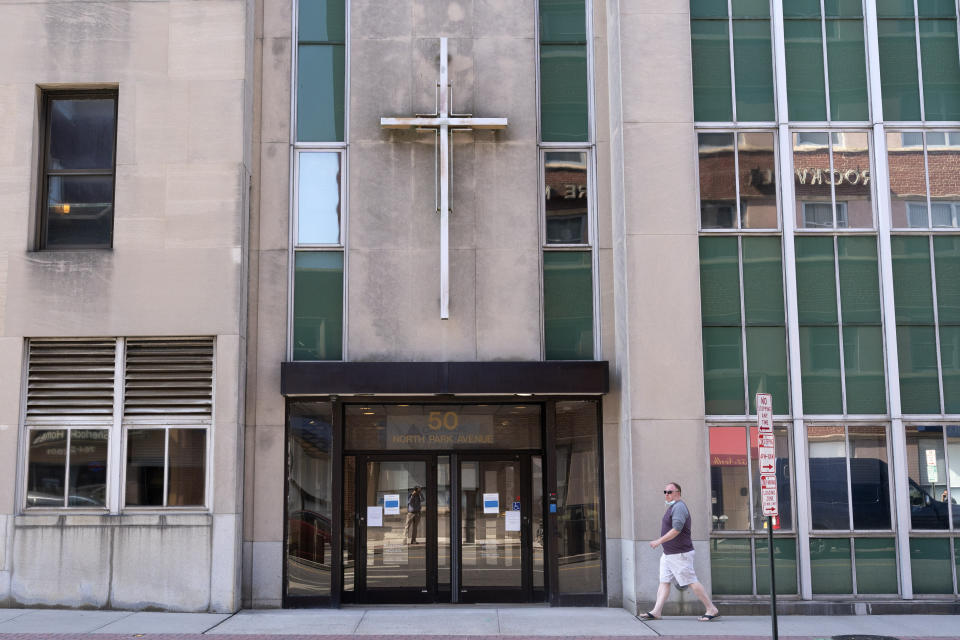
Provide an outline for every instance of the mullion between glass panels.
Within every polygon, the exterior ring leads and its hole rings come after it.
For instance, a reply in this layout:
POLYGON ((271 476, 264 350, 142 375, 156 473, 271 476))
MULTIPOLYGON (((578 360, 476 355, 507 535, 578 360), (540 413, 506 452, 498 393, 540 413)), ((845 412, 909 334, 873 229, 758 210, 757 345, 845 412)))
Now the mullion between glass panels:
MULTIPOLYGON (((946 503, 948 506, 947 510, 948 516, 948 526, 950 531, 953 532, 953 525, 952 492, 952 484, 950 480, 950 462, 948 430, 945 424, 941 429, 941 436, 944 455, 944 463, 946 474, 946 482, 947 498, 946 503)), ((956 584, 956 576, 954 576, 954 581, 956 584)))
MULTIPOLYGON (((853 595, 858 595, 858 590, 856 566, 856 549, 855 549, 857 538, 852 536, 851 535, 850 542, 851 570, 851 582, 853 595)), ((851 504, 852 502, 852 495, 851 497, 851 504)))
MULTIPOLYGON (((744 431, 746 446, 748 468, 747 479, 748 485, 747 489, 749 498, 748 500, 749 516, 749 528, 751 532, 755 531, 754 509, 753 476, 753 469, 755 462, 751 454, 751 448, 750 431, 752 427, 748 424, 744 431)), ((747 405, 747 413, 749 413, 749 405, 747 405)), ((756 587, 754 581, 754 593, 756 587)), ((753 557, 753 553, 751 553, 751 558, 753 557)))
POLYGON ((64 478, 64 492, 63 507, 69 506, 70 476, 71 451, 72 433, 72 429, 68 429, 67 432, 65 457, 64 478))
POLYGON ((922 131, 923 158, 925 189, 927 209, 926 213, 927 229, 933 230, 932 213, 932 200, 930 194, 930 183, 929 156, 927 142, 927 131, 922 131))
POLYGON ((850 463, 852 455, 849 436, 849 428, 845 423, 843 426, 845 442, 846 483, 847 493, 848 521, 848 531, 854 532, 854 522, 852 512, 853 495, 852 492, 851 467, 850 463))
POLYGON ((170 429, 164 428, 164 485, 162 503, 165 508, 168 506, 169 487, 169 470, 170 466, 169 461, 169 445, 170 429))
POLYGON ((931 286, 934 326, 934 334, 938 377, 937 378, 940 406, 940 413, 943 414, 945 409, 944 402, 943 377, 942 366, 940 332, 936 273, 933 234, 929 234, 928 238, 929 254, 931 274, 931 286))
POLYGON ((734 45, 732 0, 727 0, 727 15, 728 45, 729 63, 731 86, 731 111, 733 123, 738 121, 737 110, 736 74, 735 67, 734 45))
POLYGON ((922 122, 926 121, 923 79, 922 60, 919 29, 919 21, 918 0, 913 0, 914 10, 915 36, 915 41, 918 77, 918 92, 920 112, 920 118, 922 122))
POLYGON ((834 265, 835 291, 837 310, 838 349, 839 353, 841 396, 841 409, 844 416, 848 413, 847 409, 844 341, 841 287, 839 273, 839 263, 838 236, 833 236, 834 265))
POLYGON ((823 79, 825 91, 825 116, 828 123, 831 119, 831 111, 829 73, 829 64, 827 44, 827 37, 825 25, 826 23, 824 0, 820 0, 821 41, 823 65, 823 79))
MULTIPOLYGON (((837 219, 836 185, 835 182, 833 144, 834 131, 826 130, 829 170, 830 172, 829 177, 831 197, 831 207, 833 220, 832 226, 833 230, 838 228, 837 219)), ((827 100, 828 118, 829 118, 829 97, 827 100)))
MULTIPOLYGON (((737 236, 738 250, 738 260, 740 316, 741 340, 741 346, 743 363, 744 407, 744 415, 749 416, 750 412, 749 363, 747 357, 747 343, 746 328, 745 305, 745 291, 743 267, 743 236, 737 236)), ((748 450, 748 461, 749 459, 749 448, 748 450)))
POLYGON ((737 216, 736 228, 739 230, 743 228, 741 205, 739 170, 739 131, 732 131, 733 141, 734 176, 735 188, 735 193, 737 216))

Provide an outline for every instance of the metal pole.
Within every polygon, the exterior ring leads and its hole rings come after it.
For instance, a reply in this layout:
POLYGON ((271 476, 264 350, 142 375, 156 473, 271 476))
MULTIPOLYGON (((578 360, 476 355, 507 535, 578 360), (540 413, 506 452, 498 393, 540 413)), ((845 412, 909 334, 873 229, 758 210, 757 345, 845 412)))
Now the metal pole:
POLYGON ((773 520, 773 516, 767 516, 768 543, 770 570, 770 585, 771 607, 772 640, 778 640, 778 627, 776 605, 776 594, 774 564, 774 553, 773 520))

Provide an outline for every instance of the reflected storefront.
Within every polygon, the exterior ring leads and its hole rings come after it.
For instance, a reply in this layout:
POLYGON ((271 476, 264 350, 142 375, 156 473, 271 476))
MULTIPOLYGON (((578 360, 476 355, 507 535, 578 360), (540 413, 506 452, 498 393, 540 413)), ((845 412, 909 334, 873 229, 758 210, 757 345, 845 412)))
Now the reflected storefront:
POLYGON ((432 400, 420 398, 289 398, 287 405, 287 469, 284 582, 284 606, 338 606, 342 603, 485 602, 548 602, 559 605, 606 604, 599 398, 515 398, 502 397, 432 400))

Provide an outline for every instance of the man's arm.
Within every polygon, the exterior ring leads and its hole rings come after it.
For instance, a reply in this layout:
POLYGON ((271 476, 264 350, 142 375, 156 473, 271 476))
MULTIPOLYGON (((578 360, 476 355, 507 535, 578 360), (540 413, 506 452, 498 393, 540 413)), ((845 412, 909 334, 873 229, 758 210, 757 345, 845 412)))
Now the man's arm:
POLYGON ((650 542, 650 546, 653 550, 662 544, 675 538, 680 532, 679 530, 671 528, 668 532, 659 538, 650 542))

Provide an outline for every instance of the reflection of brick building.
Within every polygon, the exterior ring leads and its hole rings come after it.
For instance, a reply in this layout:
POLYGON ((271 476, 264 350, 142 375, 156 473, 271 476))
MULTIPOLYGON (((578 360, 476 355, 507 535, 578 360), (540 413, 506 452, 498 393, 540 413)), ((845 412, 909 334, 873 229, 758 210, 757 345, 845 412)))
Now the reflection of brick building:
POLYGON ((547 230, 547 242, 565 244, 584 243, 587 239, 588 209, 586 165, 573 161, 548 161, 545 166, 545 199, 547 230))
MULTIPOLYGON (((924 156, 922 147, 894 147, 891 143, 888 150, 889 158, 892 224, 894 228, 925 226, 925 210, 927 191, 924 156)), ((960 204, 960 149, 928 149, 926 163, 930 178, 929 183, 930 199, 934 209, 934 226, 955 226, 957 218, 953 210, 960 204)))
POLYGON ((822 212, 809 203, 831 203, 831 189, 833 189, 837 204, 837 227, 873 228, 872 188, 869 151, 865 148, 851 151, 839 151, 834 149, 832 171, 828 149, 824 147, 817 147, 810 151, 798 150, 794 152, 794 184, 798 227, 820 227, 823 220, 817 216, 822 212))
MULTIPOLYGON (((739 155, 739 185, 741 214, 743 218, 742 226, 748 228, 773 228, 777 227, 776 200, 775 159, 771 148, 752 149, 742 143, 739 155)), ((736 226, 734 221, 737 184, 735 178, 735 162, 733 149, 729 147, 716 147, 716 151, 702 150, 699 162, 701 195, 705 226, 728 227, 736 226), (708 217, 712 217, 713 223, 707 222, 708 217)), ((760 134, 768 139, 772 137, 768 134, 760 134)))

